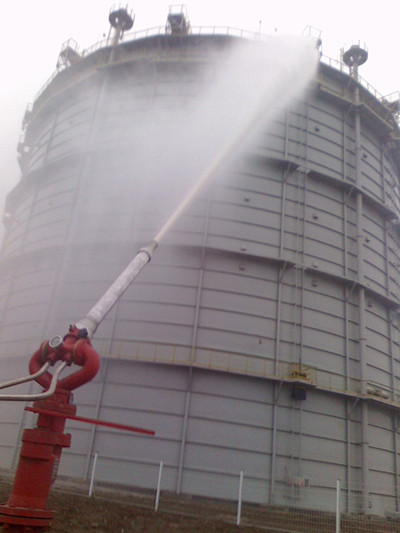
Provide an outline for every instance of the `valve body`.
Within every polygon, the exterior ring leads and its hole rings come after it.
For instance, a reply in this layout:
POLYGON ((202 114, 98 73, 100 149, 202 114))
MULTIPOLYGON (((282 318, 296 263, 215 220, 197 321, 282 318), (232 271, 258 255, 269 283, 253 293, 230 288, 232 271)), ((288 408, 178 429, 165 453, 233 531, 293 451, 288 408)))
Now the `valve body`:
MULTIPOLYGON (((16 533, 35 530, 45 530, 51 522, 54 512, 47 508, 47 500, 51 486, 57 475, 62 448, 71 446, 71 435, 64 432, 66 418, 52 416, 47 414, 39 414, 36 427, 32 429, 25 429, 22 438, 22 444, 18 466, 11 494, 7 503, 0 506, 0 521, 3 525, 3 532, 16 533)), ((34 407, 68 415, 74 415, 77 407, 70 403, 71 392, 58 389, 52 397, 34 402, 34 407)))
MULTIPOLYGON (((61 361, 82 366, 78 371, 57 382, 56 390, 49 398, 34 401, 32 410, 39 412, 36 427, 32 429, 25 429, 22 438, 22 444, 18 466, 10 496, 8 502, 0 506, 0 522, 3 526, 3 533, 24 533, 30 531, 46 531, 55 513, 47 508, 47 501, 50 489, 57 475, 62 449, 71 446, 71 435, 64 433, 66 418, 76 415, 76 406, 71 403, 72 395, 71 391, 93 379, 99 368, 99 356, 92 346, 88 338, 82 337, 77 327, 71 326, 68 333, 59 342, 45 341, 33 355, 29 367, 30 373, 34 374, 47 362, 54 363, 61 361)), ((53 376, 47 371, 35 379, 45 389, 49 388, 53 376)))

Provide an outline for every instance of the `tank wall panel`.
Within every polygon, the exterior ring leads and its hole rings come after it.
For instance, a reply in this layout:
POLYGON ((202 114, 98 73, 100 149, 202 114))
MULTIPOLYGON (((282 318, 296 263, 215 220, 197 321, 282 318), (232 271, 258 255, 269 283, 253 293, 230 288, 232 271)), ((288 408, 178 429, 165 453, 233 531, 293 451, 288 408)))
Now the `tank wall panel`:
POLYGON ((398 218, 400 209, 400 193, 398 180, 396 175, 395 167, 390 159, 384 158, 383 163, 383 175, 384 195, 385 205, 388 205, 396 214, 398 218))
POLYGON ((363 186, 374 196, 378 199, 382 201, 384 197, 382 185, 382 165, 381 142, 377 138, 374 131, 369 128, 367 124, 362 124, 362 128, 363 134, 361 150, 361 169, 363 186))
POLYGON ((342 178, 343 174, 343 128, 342 123, 336 109, 332 108, 327 102, 319 102, 318 108, 315 102, 309 108, 309 130, 307 152, 307 157, 312 167, 317 171, 342 178))

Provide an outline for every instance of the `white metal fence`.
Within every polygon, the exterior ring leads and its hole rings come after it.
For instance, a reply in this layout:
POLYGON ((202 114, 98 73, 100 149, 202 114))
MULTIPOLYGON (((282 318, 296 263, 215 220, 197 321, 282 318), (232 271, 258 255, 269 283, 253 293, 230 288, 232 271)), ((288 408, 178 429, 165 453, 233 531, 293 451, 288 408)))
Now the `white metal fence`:
MULTIPOLYGON (((246 472, 242 470, 237 471, 237 497, 235 501, 225 499, 222 493, 220 499, 179 494, 163 488, 164 462, 160 461, 158 467, 154 469, 153 489, 124 488, 124 493, 130 495, 132 503, 161 512, 202 517, 224 521, 232 524, 249 526, 263 530, 276 531, 283 533, 377 533, 400 532, 400 515, 397 511, 398 499, 394 491, 386 491, 378 487, 374 487, 373 495, 381 497, 382 502, 380 514, 375 514, 373 509, 363 510, 362 502, 363 492, 361 486, 349 487, 338 479, 335 483, 323 484, 309 480, 307 484, 297 483, 288 484, 285 480, 275 482, 270 504, 258 504, 246 502, 246 472)), ((97 476, 101 469, 102 458, 96 453, 92 459, 88 496, 95 498, 97 493, 104 497, 104 490, 109 490, 97 476)))

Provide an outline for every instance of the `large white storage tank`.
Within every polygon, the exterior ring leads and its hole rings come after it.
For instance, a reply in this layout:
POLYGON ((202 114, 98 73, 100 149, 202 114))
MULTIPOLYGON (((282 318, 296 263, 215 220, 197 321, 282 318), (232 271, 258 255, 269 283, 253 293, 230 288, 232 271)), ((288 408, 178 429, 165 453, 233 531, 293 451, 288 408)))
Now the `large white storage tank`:
MULTIPOLYGON (((99 328, 94 341, 103 361, 97 380, 75 392, 78 414, 156 429, 154 438, 71 424, 73 446, 63 454, 60 473, 77 478, 88 475, 95 450, 101 459, 97 476, 104 481, 153 488, 161 459, 164 463, 163 487, 172 491, 235 499, 239 470, 246 471, 245 500, 309 505, 307 488, 315 484, 333 488, 338 477, 348 485, 347 510, 372 510, 377 513, 398 511, 398 427, 400 359, 398 321, 399 291, 399 133, 394 105, 365 89, 357 75, 357 58, 349 54, 350 72, 321 61, 310 89, 274 119, 273 127, 259 135, 242 158, 217 176, 200 194, 174 227, 152 261, 99 328)), ((69 323, 82 317, 142 245, 150 241, 164 219, 165 207, 180 191, 176 174, 189 167, 192 147, 182 134, 182 160, 159 149, 170 143, 159 135, 194 100, 212 70, 238 37, 188 32, 183 29, 124 40, 80 55, 67 45, 60 57, 64 66, 37 98, 24 123, 24 142, 20 145, 21 180, 8 197, 5 216, 6 230, 0 262, 1 314, 0 346, 2 377, 24 372, 31 354, 45 337, 64 332, 69 323), (144 155, 150 140, 154 143, 154 152, 144 155)), ((10 468, 21 431, 21 405, 1 406, 1 467, 10 468)), ((321 509, 333 504, 321 500, 321 509)))

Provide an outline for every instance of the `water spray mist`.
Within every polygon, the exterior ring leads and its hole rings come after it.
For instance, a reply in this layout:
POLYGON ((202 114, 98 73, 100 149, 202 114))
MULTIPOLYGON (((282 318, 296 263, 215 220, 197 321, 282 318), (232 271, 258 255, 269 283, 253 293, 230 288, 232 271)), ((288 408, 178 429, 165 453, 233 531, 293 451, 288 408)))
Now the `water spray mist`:
MULTIPOLYGON (((86 329, 89 339, 93 336, 98 326, 151 259, 154 252, 169 231, 199 192, 226 163, 233 154, 243 148, 244 143, 260 122, 264 124, 273 117, 275 113, 304 91, 314 75, 318 59, 317 49, 314 42, 282 39, 273 42, 251 44, 244 52, 254 55, 240 57, 249 61, 256 54, 257 65, 261 66, 257 91, 250 94, 245 92, 249 87, 249 80, 239 78, 239 68, 233 69, 230 63, 230 70, 222 85, 224 92, 229 90, 229 83, 240 83, 239 98, 236 102, 229 101, 230 111, 229 135, 223 135, 218 152, 183 199, 148 245, 140 249, 134 258, 83 319, 76 324, 77 328, 86 329), (283 70, 277 68, 279 61, 278 51, 282 56, 283 70), (246 105, 239 108, 240 104, 247 95, 246 105), (280 107, 276 108, 276 100, 278 99, 280 107), (287 58, 290 50, 291 57, 287 58), (263 57, 268 61, 261 61, 263 57), (274 60, 271 64, 271 56, 274 60)), ((221 86, 218 91, 223 98, 226 93, 221 93, 221 86)), ((254 88, 254 78, 250 84, 254 88)), ((215 123, 217 129, 221 124, 215 123)), ((223 116, 216 117, 221 121, 223 116)))

